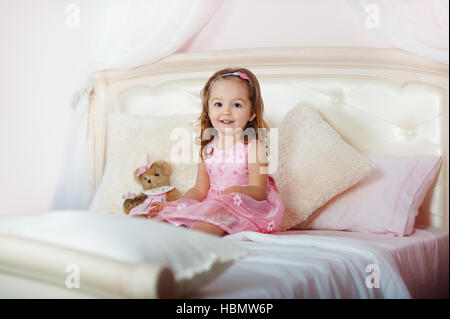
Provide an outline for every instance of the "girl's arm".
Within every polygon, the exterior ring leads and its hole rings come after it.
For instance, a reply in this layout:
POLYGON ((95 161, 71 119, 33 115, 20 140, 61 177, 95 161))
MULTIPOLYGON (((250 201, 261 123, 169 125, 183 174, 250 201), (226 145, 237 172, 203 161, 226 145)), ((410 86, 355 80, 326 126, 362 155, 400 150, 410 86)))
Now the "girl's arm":
POLYGON ((187 191, 181 198, 193 199, 199 201, 203 200, 207 196, 210 186, 209 176, 206 170, 206 167, 203 159, 202 158, 198 165, 198 171, 195 186, 187 191))

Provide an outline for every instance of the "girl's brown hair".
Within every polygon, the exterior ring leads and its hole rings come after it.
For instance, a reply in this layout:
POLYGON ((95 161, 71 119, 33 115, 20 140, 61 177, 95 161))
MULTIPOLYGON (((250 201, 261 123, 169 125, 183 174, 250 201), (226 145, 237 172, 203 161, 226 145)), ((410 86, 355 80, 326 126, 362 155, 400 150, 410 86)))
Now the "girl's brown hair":
MULTIPOLYGON (((249 70, 245 68, 227 68, 218 71, 211 76, 205 84, 201 91, 202 107, 202 112, 198 120, 200 121, 201 127, 200 136, 196 138, 197 144, 200 140, 201 145, 200 150, 200 155, 202 159, 206 155, 203 151, 204 147, 211 141, 213 140, 215 135, 205 139, 202 139, 202 134, 207 129, 213 127, 208 114, 208 103, 210 96, 211 84, 220 77, 221 78, 226 78, 230 76, 234 78, 238 78, 247 84, 248 90, 248 96, 251 103, 251 114, 255 113, 255 118, 251 121, 249 121, 244 129, 244 133, 249 128, 253 128, 253 132, 256 134, 255 138, 265 142, 266 140, 266 135, 270 128, 263 118, 264 109, 264 105, 260 89, 259 83, 255 75, 249 70), (242 78, 238 76, 230 75, 225 75, 227 73, 241 72, 248 77, 248 80, 242 78), (258 136, 259 133, 263 133, 265 136, 258 136), (266 129, 258 131, 258 128, 266 129)), ((248 144, 248 135, 243 134, 243 143, 248 144)))

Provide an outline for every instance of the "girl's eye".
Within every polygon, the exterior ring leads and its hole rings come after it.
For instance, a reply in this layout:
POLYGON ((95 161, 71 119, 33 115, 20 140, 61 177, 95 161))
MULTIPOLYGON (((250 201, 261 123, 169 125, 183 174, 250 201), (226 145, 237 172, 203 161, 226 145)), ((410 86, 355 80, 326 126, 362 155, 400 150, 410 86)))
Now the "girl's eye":
POLYGON ((240 103, 236 103, 233 105, 239 107, 237 108, 241 107, 241 104, 240 103))
POLYGON ((216 106, 220 107, 221 105, 221 103, 219 102, 217 102, 213 105, 216 106))

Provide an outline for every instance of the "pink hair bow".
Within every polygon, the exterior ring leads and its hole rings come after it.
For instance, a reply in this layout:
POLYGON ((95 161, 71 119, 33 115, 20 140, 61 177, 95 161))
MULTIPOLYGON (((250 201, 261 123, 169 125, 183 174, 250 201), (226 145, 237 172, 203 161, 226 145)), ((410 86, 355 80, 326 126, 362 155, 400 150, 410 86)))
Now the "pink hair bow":
POLYGON ((153 162, 151 162, 148 153, 146 157, 147 159, 147 164, 139 168, 139 170, 137 174, 138 177, 143 174, 144 174, 146 170, 147 170, 152 166, 153 162))
POLYGON ((232 73, 227 73, 220 75, 211 81, 209 87, 219 78, 227 76, 237 76, 241 78, 242 79, 246 80, 250 82, 250 80, 248 76, 242 72, 241 71, 237 71, 232 73))
POLYGON ((245 80, 249 80, 248 76, 243 73, 244 72, 238 71, 236 72, 234 72, 233 75, 236 75, 240 77, 245 80))

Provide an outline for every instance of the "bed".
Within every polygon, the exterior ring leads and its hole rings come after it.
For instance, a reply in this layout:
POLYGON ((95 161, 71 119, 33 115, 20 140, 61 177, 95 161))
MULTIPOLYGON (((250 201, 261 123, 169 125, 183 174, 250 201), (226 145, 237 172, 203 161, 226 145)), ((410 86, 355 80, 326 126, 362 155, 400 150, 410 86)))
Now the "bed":
MULTIPOLYGON (((288 230, 273 234, 244 232, 224 237, 221 242, 238 245, 251 253, 239 256, 220 271, 220 275, 206 281, 188 294, 190 298, 448 298, 449 249, 448 218, 448 67, 396 49, 336 48, 265 48, 176 54, 153 63, 129 70, 106 70, 92 74, 94 89, 90 97, 89 119, 89 140, 91 151, 91 196, 93 200, 104 179, 108 150, 108 115, 113 114, 147 115, 156 112, 168 116, 199 112, 199 91, 203 82, 216 70, 230 66, 243 66, 253 71, 260 80, 265 104, 266 119, 271 127, 278 127, 284 116, 298 100, 311 101, 335 130, 349 143, 360 151, 396 155, 427 155, 440 156, 442 164, 420 207, 411 235, 405 237, 364 232, 328 230, 288 230), (374 101, 383 103, 383 107, 374 112, 374 101), (163 107, 169 99, 173 107, 163 107)), ((156 267, 141 273, 133 280, 143 282, 150 275, 154 277, 149 285, 157 286, 151 294, 125 293, 104 278, 97 283, 98 268, 109 269, 110 280, 133 262, 125 259, 119 263, 83 250, 72 241, 62 246, 56 237, 48 237, 47 244, 37 241, 22 228, 19 235, 3 234, 0 246, 0 296, 11 298, 60 297, 64 298, 115 297, 174 297, 171 269, 156 267), (65 253, 84 260, 90 267, 89 287, 103 286, 96 290, 69 290, 52 277, 54 256, 65 253), (49 262, 47 266, 32 265, 26 257, 41 250, 49 262)))

